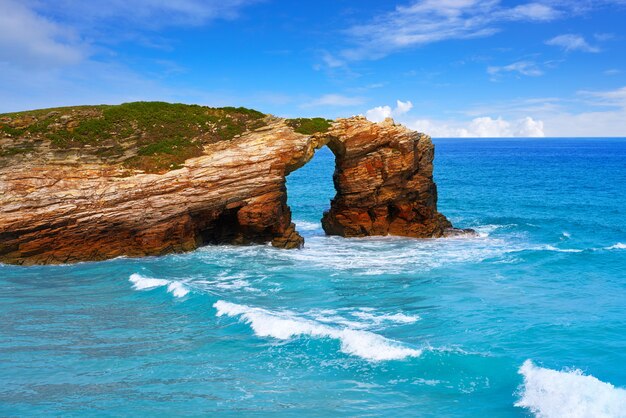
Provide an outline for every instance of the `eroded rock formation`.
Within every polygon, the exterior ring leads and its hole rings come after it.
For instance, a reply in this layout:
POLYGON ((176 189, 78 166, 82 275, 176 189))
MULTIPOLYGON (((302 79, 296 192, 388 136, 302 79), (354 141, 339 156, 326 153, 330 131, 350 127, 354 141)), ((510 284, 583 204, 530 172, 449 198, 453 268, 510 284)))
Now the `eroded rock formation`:
POLYGON ((436 209, 437 192, 432 177, 433 147, 429 137, 393 124, 390 120, 376 125, 360 117, 337 120, 328 132, 309 135, 297 133, 282 119, 267 117, 266 126, 242 133, 231 140, 206 145, 201 156, 187 159, 181 167, 159 174, 130 171, 119 165, 68 159, 58 160, 44 154, 0 166, 0 262, 28 265, 100 260, 121 256, 157 255, 191 250, 205 244, 234 244, 271 243, 280 248, 296 248, 303 245, 303 240, 294 227, 287 201, 285 177, 310 160, 316 150, 327 144, 336 155, 336 171, 334 177, 337 193, 329 212, 324 214, 323 225, 326 233, 347 236, 382 235, 390 234, 417 237, 436 237, 444 235, 451 224, 436 209))
POLYGON ((409 130, 396 124, 390 118, 379 124, 373 124, 362 118, 352 118, 337 121, 328 134, 332 138, 328 144, 336 155, 336 166, 334 181, 337 194, 333 200, 329 211, 324 214, 322 225, 327 234, 351 237, 378 235, 396 235, 422 238, 443 236, 452 226, 444 216, 437 212, 437 190, 433 178, 433 168, 434 148, 430 138, 426 135, 409 130))

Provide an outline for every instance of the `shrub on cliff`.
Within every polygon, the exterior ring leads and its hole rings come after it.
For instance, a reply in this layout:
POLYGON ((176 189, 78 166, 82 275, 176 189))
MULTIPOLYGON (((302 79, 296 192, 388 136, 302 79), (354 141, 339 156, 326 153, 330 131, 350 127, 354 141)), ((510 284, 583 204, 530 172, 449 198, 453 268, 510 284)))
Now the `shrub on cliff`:
POLYGON ((316 133, 323 133, 327 132, 331 125, 332 121, 324 118, 317 117, 315 118, 302 118, 288 119, 287 124, 293 128, 295 132, 308 135, 312 135, 316 133))
POLYGON ((263 113, 242 107, 213 108, 199 105, 173 104, 162 102, 135 102, 118 105, 83 106, 38 110, 0 115, 0 136, 8 144, 0 149, 0 157, 7 157, 48 148, 54 152, 72 152, 82 155, 90 155, 106 163, 121 163, 129 169, 139 169, 149 172, 160 172, 179 167, 186 159, 201 155, 205 145, 231 139, 245 132, 265 125, 263 113))

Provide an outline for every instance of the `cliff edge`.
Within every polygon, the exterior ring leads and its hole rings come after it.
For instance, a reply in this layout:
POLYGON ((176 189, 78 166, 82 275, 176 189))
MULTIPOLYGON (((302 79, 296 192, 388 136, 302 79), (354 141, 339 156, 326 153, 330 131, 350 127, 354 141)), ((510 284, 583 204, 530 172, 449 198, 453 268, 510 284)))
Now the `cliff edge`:
POLYGON ((0 115, 0 262, 25 265, 63 263, 131 256, 159 255, 190 250, 206 244, 249 244, 270 242, 278 248, 298 248, 305 242, 292 224, 285 186, 286 176, 308 162, 319 147, 328 146, 337 157, 334 181, 337 192, 329 211, 323 214, 322 224, 327 234, 350 237, 388 234, 422 238, 443 236, 454 231, 448 220, 436 210, 437 190, 432 178, 434 149, 429 137, 388 121, 376 124, 359 117, 329 121, 322 119, 283 119, 242 108, 221 108, 141 102, 114 106, 91 106, 53 109, 0 115))

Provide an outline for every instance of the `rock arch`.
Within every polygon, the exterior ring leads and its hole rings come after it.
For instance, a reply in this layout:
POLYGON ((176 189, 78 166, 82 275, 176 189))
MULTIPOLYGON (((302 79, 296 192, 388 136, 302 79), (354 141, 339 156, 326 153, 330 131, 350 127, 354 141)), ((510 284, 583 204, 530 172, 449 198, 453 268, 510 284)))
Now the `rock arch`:
POLYGON ((349 237, 388 234, 415 237, 438 237, 446 234, 452 224, 437 211, 437 189, 432 177, 434 149, 429 137, 394 124, 390 119, 376 125, 359 116, 336 121, 326 133, 307 135, 297 133, 280 118, 270 119, 267 125, 232 140, 220 142, 207 147, 203 155, 186 161, 183 167, 163 174, 129 173, 116 166, 43 160, 35 160, 0 169, 0 262, 19 264, 46 264, 108 259, 119 256, 157 255, 191 250, 205 244, 245 244, 270 242, 276 247, 293 248, 302 246, 303 240, 296 230, 287 201, 286 176, 308 162, 319 148, 327 146, 335 153, 336 165, 334 179, 336 194, 322 220, 325 233, 349 237))
MULTIPOLYGON (((452 225, 437 209, 437 189, 433 179, 434 148, 430 137, 395 124, 391 118, 375 125, 360 116, 347 119, 339 119, 327 133, 314 136, 311 143, 315 149, 327 144, 335 156, 335 171, 333 177, 336 193, 329 210, 322 215, 322 227, 327 234, 348 237, 357 237, 377 235, 394 235, 420 238, 440 237, 452 231, 452 225)), ((281 238, 273 244, 280 246, 298 246, 297 241, 281 238)), ((297 168, 312 158, 314 151, 306 153, 304 158, 297 163, 297 168)), ((286 233, 295 240, 293 225, 289 217, 290 230, 286 233)))

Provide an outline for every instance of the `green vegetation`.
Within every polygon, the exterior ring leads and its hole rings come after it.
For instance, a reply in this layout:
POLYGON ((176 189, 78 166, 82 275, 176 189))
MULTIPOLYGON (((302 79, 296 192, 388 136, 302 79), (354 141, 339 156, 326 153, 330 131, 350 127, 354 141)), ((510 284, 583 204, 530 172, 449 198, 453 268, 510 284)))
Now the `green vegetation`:
POLYGON ((316 133, 323 133, 327 132, 331 125, 332 121, 327 119, 321 118, 304 118, 288 119, 287 124, 293 128, 295 132, 308 135, 312 135, 316 133))
POLYGON ((216 142, 229 140, 245 132, 265 125, 264 114, 255 110, 239 107, 214 108, 196 105, 174 104, 159 102, 135 102, 111 106, 107 105, 71 107, 39 110, 6 114, 0 114, 0 137, 14 142, 0 151, 0 157, 14 155, 46 143, 54 150, 78 151, 83 154, 91 154, 108 163, 120 163, 131 169, 140 169, 149 172, 162 172, 180 166, 186 159, 201 155, 204 146, 216 142))

